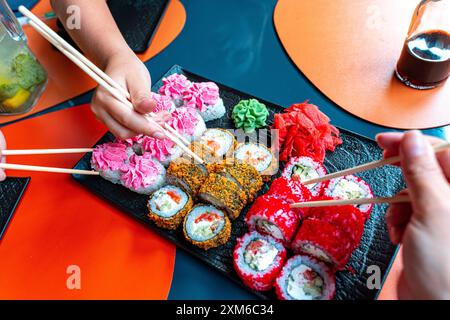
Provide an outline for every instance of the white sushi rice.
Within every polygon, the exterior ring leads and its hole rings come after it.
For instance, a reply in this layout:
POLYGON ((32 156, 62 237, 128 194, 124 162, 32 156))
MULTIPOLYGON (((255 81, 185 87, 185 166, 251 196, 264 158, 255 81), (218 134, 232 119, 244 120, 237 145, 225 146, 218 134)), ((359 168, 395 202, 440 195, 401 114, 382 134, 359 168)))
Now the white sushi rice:
POLYGON ((185 226, 187 235, 193 240, 199 242, 203 242, 211 239, 218 235, 222 230, 225 224, 225 215, 223 211, 219 210, 213 206, 207 205, 203 205, 194 207, 188 214, 186 218, 185 226), (214 219, 211 221, 205 220, 195 221, 198 217, 207 212, 212 213, 218 215, 221 219, 214 219))
MULTIPOLYGON (((347 176, 330 180, 330 181, 325 191, 325 195, 337 199, 350 200, 364 198, 374 198, 370 188, 364 181, 360 180, 354 175, 347 175, 347 176)), ((358 205, 357 208, 363 212, 369 211, 372 206, 371 204, 366 204, 364 205, 358 205)))
MULTIPOLYGON (((326 171, 324 167, 319 163, 308 157, 293 157, 286 166, 283 172, 283 176, 287 178, 296 178, 303 182, 321 177, 326 175, 326 171)), ((321 191, 323 183, 322 182, 314 184, 307 184, 306 186, 311 192, 313 196, 318 196, 321 191)))
MULTIPOLYGON (((122 173, 120 169, 114 170, 108 169, 110 170, 101 170, 94 162, 92 158, 91 159, 91 166, 95 171, 99 172, 100 176, 104 179, 114 184, 119 184, 121 183, 120 179, 122 173)), ((127 155, 127 159, 124 161, 124 165, 128 164, 129 162, 130 157, 134 154, 134 151, 132 147, 127 147, 126 150, 127 155)))
POLYGON ((217 104, 209 106, 206 106, 206 110, 202 111, 200 111, 200 114, 206 123, 207 122, 221 118, 225 115, 226 111, 222 98, 218 98, 217 104))
POLYGON ((180 188, 172 185, 167 185, 158 190, 154 192, 150 198, 149 203, 150 208, 153 213, 161 217, 166 218, 170 218, 175 215, 185 207, 189 199, 188 195, 180 188), (180 197, 180 201, 176 202, 169 193, 172 192, 180 197))
POLYGON ((221 157, 225 156, 232 148, 234 144, 234 138, 233 134, 226 130, 212 129, 207 129, 198 141, 201 144, 213 150, 216 156, 221 157))
POLYGON ((272 268, 277 266, 280 262, 280 258, 279 253, 285 250, 280 242, 274 240, 272 237, 259 234, 258 232, 254 231, 249 234, 244 236, 242 244, 237 251, 238 257, 238 261, 237 263, 240 269, 247 274, 259 274, 269 272, 272 268), (247 248, 253 241, 261 241, 262 245, 257 252, 253 252, 247 248))
POLYGON ((289 259, 276 281, 278 286, 281 290, 281 293, 286 300, 321 300, 330 298, 335 293, 335 280, 329 269, 325 264, 307 256, 301 256, 297 255, 289 259))
POLYGON ((194 130, 194 134, 190 137, 190 141, 195 141, 199 139, 205 132, 207 129, 205 122, 202 116, 198 113, 197 112, 197 117, 198 121, 196 125, 194 130))
POLYGON ((236 149, 234 153, 234 157, 238 160, 249 164, 253 166, 257 171, 261 173, 268 169, 271 165, 274 157, 271 151, 266 147, 260 144, 252 143, 246 143, 244 144, 240 144, 236 149))

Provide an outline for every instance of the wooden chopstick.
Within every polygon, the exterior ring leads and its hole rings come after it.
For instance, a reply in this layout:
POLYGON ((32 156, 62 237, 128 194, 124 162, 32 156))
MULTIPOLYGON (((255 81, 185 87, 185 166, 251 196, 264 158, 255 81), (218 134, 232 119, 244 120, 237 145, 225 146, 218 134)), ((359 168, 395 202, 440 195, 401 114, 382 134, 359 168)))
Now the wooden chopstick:
MULTIPOLYGON (((400 157, 398 156, 388 158, 367 163, 347 169, 343 170, 333 173, 317 178, 306 181, 302 183, 306 185, 310 184, 314 184, 336 178, 361 172, 370 170, 387 165, 391 165, 400 162, 400 157)), ((443 151, 450 148, 450 143, 445 142, 435 145, 433 148, 435 153, 443 151)))
POLYGON ((63 154, 84 153, 91 152, 94 150, 91 148, 74 148, 70 149, 36 149, 14 150, 0 150, 0 156, 6 156, 27 155, 35 155, 56 154, 63 154))
MULTIPOLYGON (((95 81, 117 99, 128 107, 134 110, 132 103, 125 97, 127 96, 121 94, 120 86, 115 81, 110 78, 107 80, 101 77, 101 76, 88 66, 74 54, 72 52, 78 52, 78 54, 82 56, 78 51, 72 47, 73 50, 69 50, 65 47, 70 46, 66 42, 67 46, 61 44, 65 42, 60 36, 55 33, 51 33, 46 31, 48 27, 34 15, 25 8, 22 13, 31 19, 30 20, 29 24, 39 33, 86 73, 95 81), (47 28, 42 28, 40 24, 44 24, 47 28), (41 23, 35 21, 37 18, 41 23), (114 85, 107 83, 111 81, 114 85)), ((166 131, 154 120, 150 117, 146 116, 145 117, 152 125, 157 127, 162 132, 185 152, 201 164, 205 163, 202 159, 188 148, 186 147, 189 143, 184 137, 166 123, 165 124, 166 131)), ((83 56, 86 60, 88 59, 83 56)))
POLYGON ((62 173, 70 174, 87 175, 99 175, 99 172, 95 171, 87 170, 69 169, 63 168, 48 167, 38 166, 25 165, 5 163, 0 163, 0 168, 2 169, 11 170, 15 170, 32 171, 39 172, 62 173))
POLYGON ((57 39, 60 46, 64 48, 84 64, 87 66, 97 74, 101 75, 101 76, 105 81, 118 90, 125 96, 128 98, 130 97, 129 92, 119 85, 110 77, 82 54, 66 41, 62 38, 54 31, 49 27, 41 20, 25 7, 23 6, 19 6, 18 10, 25 16, 29 19, 29 21, 35 23, 33 27, 37 26, 54 39, 57 39))
POLYGON ((333 206, 354 205, 375 204, 390 203, 388 204, 397 203, 401 203, 410 202, 409 196, 403 196, 387 197, 369 198, 365 198, 346 200, 326 200, 305 202, 292 204, 290 208, 303 208, 322 207, 333 206))

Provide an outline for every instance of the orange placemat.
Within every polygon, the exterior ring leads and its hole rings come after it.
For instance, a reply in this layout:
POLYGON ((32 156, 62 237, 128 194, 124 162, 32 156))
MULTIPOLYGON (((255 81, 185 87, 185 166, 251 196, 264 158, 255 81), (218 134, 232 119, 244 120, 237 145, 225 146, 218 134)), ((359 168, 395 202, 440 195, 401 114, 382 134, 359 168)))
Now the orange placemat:
POLYGON ((393 73, 402 48, 415 7, 419 1, 366 0, 317 0, 313 1, 301 0, 279 0, 274 13, 274 21, 277 32, 285 49, 293 61, 305 76, 330 99, 347 111, 363 119, 384 126, 406 129, 435 127, 450 124, 450 81, 443 87, 426 91, 419 91, 406 87, 395 78, 393 73))
MULTIPOLYGON (((34 113, 68 100, 94 88, 97 85, 82 71, 57 50, 53 48, 50 44, 29 26, 25 26, 24 30, 29 40, 29 45, 31 49, 48 72, 49 80, 47 87, 43 95, 36 105, 30 113, 34 113)), ((186 19, 186 13, 184 7, 179 0, 171 0, 168 6, 160 24, 153 38, 150 46, 146 52, 138 55, 142 61, 146 61, 153 57, 167 47, 179 34, 183 29, 186 19)), ((50 0, 41 0, 32 11, 39 16, 47 12, 51 11, 50 0)), ((0 116, 0 124, 24 117, 25 115, 17 116, 0 116)), ((48 23, 52 28, 56 29, 56 19, 48 23)))
MULTIPOLYGON (((175 256, 175 247, 104 201, 85 190, 68 175, 9 171, 9 175, 32 176, 31 182, 0 244, 0 299, 166 299, 171 285, 175 256), (81 271, 81 290, 69 290, 65 284, 69 276, 66 272, 69 265, 79 266, 81 271)), ((105 128, 96 121, 86 105, 52 113, 2 128, 7 140, 10 149, 86 147, 92 146, 105 132, 105 128)), ((55 155, 51 156, 32 156, 10 157, 9 162, 72 168, 82 155, 55 155)))

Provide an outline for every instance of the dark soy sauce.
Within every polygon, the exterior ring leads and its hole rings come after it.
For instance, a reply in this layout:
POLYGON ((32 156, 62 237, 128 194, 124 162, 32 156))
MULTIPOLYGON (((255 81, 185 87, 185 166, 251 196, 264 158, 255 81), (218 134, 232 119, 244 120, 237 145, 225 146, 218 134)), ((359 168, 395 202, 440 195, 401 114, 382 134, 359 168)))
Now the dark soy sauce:
POLYGON ((444 31, 436 30, 418 34, 418 35, 406 41, 399 61, 397 67, 396 74, 399 79, 407 85, 417 89, 428 89, 436 87, 444 82, 450 76, 450 34, 444 31))

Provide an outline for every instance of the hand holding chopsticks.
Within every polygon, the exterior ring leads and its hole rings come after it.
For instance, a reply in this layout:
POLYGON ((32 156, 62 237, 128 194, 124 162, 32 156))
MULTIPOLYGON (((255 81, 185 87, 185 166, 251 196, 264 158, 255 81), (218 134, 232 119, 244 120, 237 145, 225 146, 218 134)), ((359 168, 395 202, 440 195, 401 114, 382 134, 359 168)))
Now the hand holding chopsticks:
MULTIPOLYGON (((39 33, 59 50, 116 99, 131 110, 134 110, 133 104, 130 101, 130 94, 103 71, 96 66, 68 43, 31 12, 23 6, 19 6, 19 11, 30 19, 30 25, 39 33)), ((153 114, 148 115, 144 116, 149 123, 163 133, 168 138, 174 142, 178 146, 187 154, 200 163, 204 163, 202 159, 186 146, 190 143, 167 123, 164 124, 164 128, 155 120, 153 114)))

